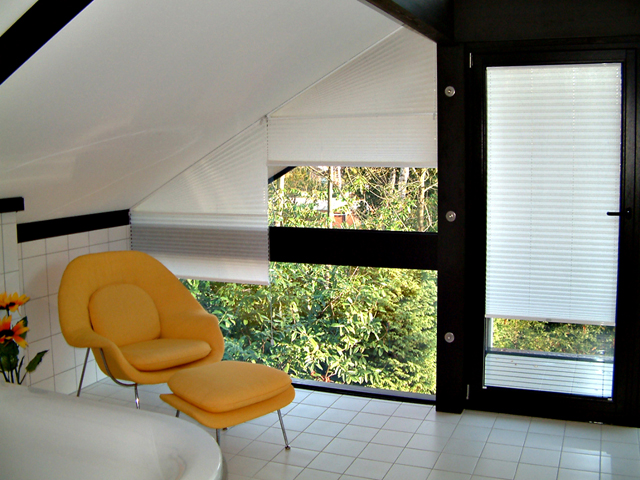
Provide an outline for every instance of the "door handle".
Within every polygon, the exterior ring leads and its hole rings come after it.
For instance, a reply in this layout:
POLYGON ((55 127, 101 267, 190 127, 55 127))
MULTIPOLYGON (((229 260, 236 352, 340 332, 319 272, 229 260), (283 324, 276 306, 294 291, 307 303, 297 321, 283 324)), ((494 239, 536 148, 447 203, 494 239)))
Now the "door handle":
POLYGON ((607 216, 617 216, 627 218, 631 218, 632 214, 632 209, 630 208, 626 208, 623 213, 619 211, 617 212, 607 212, 607 216))

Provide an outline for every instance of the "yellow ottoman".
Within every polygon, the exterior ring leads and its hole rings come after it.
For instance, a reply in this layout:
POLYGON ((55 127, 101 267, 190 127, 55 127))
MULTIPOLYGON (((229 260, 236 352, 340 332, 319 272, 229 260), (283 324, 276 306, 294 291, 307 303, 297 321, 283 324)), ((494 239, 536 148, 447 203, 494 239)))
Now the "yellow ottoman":
POLYGON ((286 448, 290 449, 288 443, 280 409, 291 403, 295 395, 290 376, 284 372, 265 365, 234 361, 222 361, 215 363, 179 371, 169 378, 168 385, 173 394, 161 394, 160 398, 171 406, 195 419, 204 426, 216 429, 216 437, 219 442, 219 429, 233 426, 254 419, 277 410, 283 434, 286 448))

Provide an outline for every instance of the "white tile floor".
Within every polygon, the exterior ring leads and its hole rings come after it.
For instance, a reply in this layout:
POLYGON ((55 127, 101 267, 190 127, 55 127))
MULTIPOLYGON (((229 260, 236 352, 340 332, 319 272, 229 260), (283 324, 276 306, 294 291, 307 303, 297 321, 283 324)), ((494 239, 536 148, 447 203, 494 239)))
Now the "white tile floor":
MULTIPOLYGON (((330 394, 298 389, 293 403, 283 410, 285 425, 293 449, 285 451, 276 413, 222 431, 221 446, 229 472, 228 480, 397 480, 482 480, 497 479, 520 480, 621 480, 640 479, 640 429, 562 421, 471 411, 458 415, 438 413, 430 406, 330 394)), ((83 389, 82 396, 133 408, 133 390, 117 386, 107 379, 83 389)), ((158 393, 168 392, 166 385, 142 386, 140 392, 142 408, 171 415, 176 413, 158 398, 158 393)), ((184 421, 194 421, 182 414, 184 421)))

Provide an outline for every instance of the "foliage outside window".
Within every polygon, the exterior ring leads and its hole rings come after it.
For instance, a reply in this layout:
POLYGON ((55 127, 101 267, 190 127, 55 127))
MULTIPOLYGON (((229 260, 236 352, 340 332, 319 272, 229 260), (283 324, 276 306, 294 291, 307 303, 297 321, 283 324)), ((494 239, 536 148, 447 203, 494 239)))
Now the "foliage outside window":
POLYGON ((426 271, 280 263, 272 263, 271 284, 267 286, 246 285, 188 280, 183 281, 205 308, 218 316, 226 344, 225 358, 263 363, 286 371, 295 378, 315 380, 431 394, 435 393, 436 339, 436 272, 426 271))
POLYGON ((493 319, 492 348, 514 351, 542 352, 584 356, 598 356, 612 358, 614 354, 615 340, 615 327, 605 326, 559 323, 510 319, 493 319))
POLYGON ((298 167, 269 185, 269 225, 295 227, 351 228, 371 230, 437 232, 437 200, 438 186, 436 169, 424 168, 308 167, 298 167))

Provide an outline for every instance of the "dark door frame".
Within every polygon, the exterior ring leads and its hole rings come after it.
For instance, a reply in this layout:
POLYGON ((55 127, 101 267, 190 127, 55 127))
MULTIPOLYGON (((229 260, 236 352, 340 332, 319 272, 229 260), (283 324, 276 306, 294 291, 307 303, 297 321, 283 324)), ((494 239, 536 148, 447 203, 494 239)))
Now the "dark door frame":
POLYGON ((517 414, 638 426, 640 422, 640 341, 640 303, 634 300, 640 297, 640 228, 639 201, 640 185, 637 149, 637 45, 570 46, 566 45, 535 47, 502 45, 438 47, 440 218, 444 219, 447 211, 456 211, 457 217, 454 222, 441 222, 438 243, 439 295, 437 410, 455 412, 467 408, 517 414), (484 327, 484 240, 485 236, 484 169, 483 74, 484 66, 497 61, 503 64, 622 61, 624 74, 623 151, 626 167, 623 173, 623 205, 633 208, 633 218, 621 225, 621 252, 626 255, 620 265, 614 401, 610 401, 576 396, 495 388, 481 389, 484 327), (456 93, 452 96, 446 96, 443 89, 453 85, 456 93), (449 344, 443 337, 449 332, 454 333, 455 340, 449 344))

